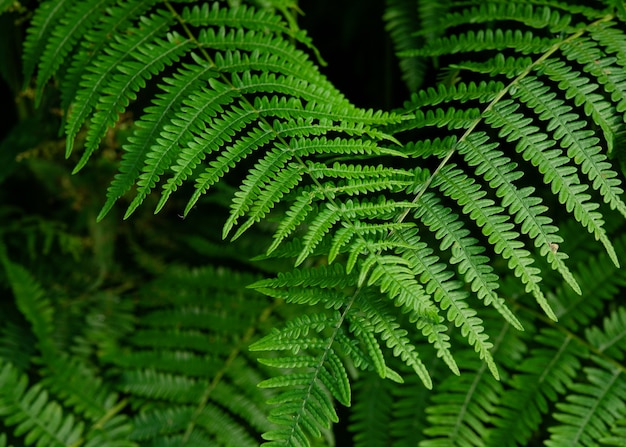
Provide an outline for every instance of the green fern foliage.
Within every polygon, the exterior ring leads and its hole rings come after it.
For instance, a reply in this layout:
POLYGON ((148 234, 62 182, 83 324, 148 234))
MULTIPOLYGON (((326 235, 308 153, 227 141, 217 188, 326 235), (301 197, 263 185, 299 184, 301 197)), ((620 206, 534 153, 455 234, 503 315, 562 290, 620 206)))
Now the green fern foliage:
MULTIPOLYGON (((2 261, 17 313, 28 323, 42 367, 40 382, 29 387, 10 342, 0 344, 2 375, 11 392, 0 395, 0 411, 17 436, 42 443, 116 443, 125 435, 128 445, 228 445, 306 446, 333 443, 333 426, 339 422, 338 406, 354 407, 351 430, 377 430, 372 437, 354 436, 355 444, 392 443, 431 446, 513 446, 538 441, 553 447, 620 442, 626 414, 622 340, 626 322, 622 304, 609 302, 623 287, 624 240, 619 234, 626 216, 626 204, 617 163, 626 122, 626 12, 619 1, 579 6, 562 2, 494 1, 445 2, 388 0, 384 17, 411 96, 394 111, 365 110, 354 105, 320 72, 321 56, 308 34, 297 26, 297 1, 45 1, 36 7, 23 45, 24 78, 38 104, 60 95, 66 157, 72 157, 75 175, 113 157, 116 169, 96 218, 102 225, 116 207, 125 207, 124 218, 140 218, 145 204, 158 213, 192 219, 210 207, 202 237, 186 239, 192 253, 206 255, 195 243, 218 235, 250 250, 209 266, 185 268, 176 256, 154 259, 135 246, 136 261, 152 266, 153 279, 133 288, 132 300, 115 306, 111 326, 99 327, 94 316, 90 333, 75 329, 83 357, 65 354, 55 318, 63 316, 45 287, 3 250, 2 261), (101 151, 119 131, 121 150, 101 151), (245 263, 254 273, 237 273, 230 263, 245 263), (37 423, 51 419, 52 434, 41 432, 37 423), (390 433, 380 433, 381 421, 389 421, 390 433), (420 415, 410 414, 419 395, 420 415), (382 398, 368 403, 367 390, 382 398), (99 380, 105 364, 109 380, 99 380), (367 411, 382 413, 377 422, 367 411)), ((102 293, 102 302, 116 301, 117 293, 102 293)), ((8 327, 5 332, 19 338, 19 331, 8 327)))
POLYGON ((255 387, 265 375, 247 351, 247 346, 258 328, 270 315, 271 307, 262 296, 243 292, 235 285, 252 280, 230 272, 204 268, 192 270, 177 268, 145 287, 141 294, 139 314, 143 315, 136 323, 125 342, 110 348, 103 358, 120 371, 120 389, 136 401, 137 409, 129 439, 141 443, 156 442, 164 437, 174 442, 188 442, 235 446, 257 445, 257 433, 269 430, 271 426, 267 419, 266 400, 272 396, 255 387), (223 287, 205 289, 206 284, 224 283, 223 287))

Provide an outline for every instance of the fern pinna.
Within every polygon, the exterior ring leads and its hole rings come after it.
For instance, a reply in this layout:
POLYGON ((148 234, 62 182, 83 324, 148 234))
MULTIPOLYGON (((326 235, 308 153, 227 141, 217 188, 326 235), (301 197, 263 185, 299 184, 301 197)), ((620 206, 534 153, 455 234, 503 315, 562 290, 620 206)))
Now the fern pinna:
MULTIPOLYGON (((387 113, 354 107, 317 69, 322 60, 308 35, 297 27, 295 2, 184 2, 89 0, 54 0, 37 6, 24 45, 25 87, 36 74, 33 89, 36 102, 47 96, 53 78, 61 95, 67 156, 76 156, 76 174, 91 162, 107 133, 124 114, 133 114, 133 126, 98 218, 102 219, 116 206, 125 206, 128 218, 150 197, 157 196, 155 211, 161 211, 182 194, 187 202, 178 212, 185 217, 223 191, 232 191, 221 235, 236 240, 256 226, 272 234, 257 247, 256 261, 289 260, 291 268, 248 284, 251 289, 300 309, 249 347, 253 352, 265 352, 259 363, 280 370, 259 383, 270 395, 269 423, 257 422, 268 445, 308 446, 315 439, 328 439, 337 416, 335 401, 348 407, 354 399, 350 382, 363 379, 400 399, 384 399, 382 411, 405 413, 393 423, 387 443, 411 441, 405 406, 411 395, 378 380, 413 383, 413 373, 427 389, 451 390, 434 396, 424 418, 413 422, 423 429, 423 445, 522 445, 530 441, 549 405, 555 409, 545 445, 593 445, 599 429, 607 443, 622 438, 624 369, 615 362, 623 353, 613 342, 626 328, 622 307, 615 303, 603 324, 597 308, 586 309, 581 298, 593 283, 568 260, 574 244, 558 230, 571 218, 605 249, 604 267, 618 269, 621 252, 604 221, 626 217, 621 183, 609 157, 618 153, 626 106, 626 41, 623 4, 610 0, 595 7, 554 2, 425 2, 389 0, 385 17, 408 83, 414 91, 401 108, 387 113), (516 392, 525 393, 527 417, 512 437, 508 437, 520 400, 516 392), (569 332, 578 319, 593 321, 594 327, 574 344, 569 332), (428 83, 430 68, 441 67, 436 82, 428 83), (555 370, 539 365, 546 356, 555 370), (538 387, 530 393, 526 386, 531 380, 538 387), (578 312, 567 303, 581 303, 578 312)), ((194 427, 202 424, 223 376, 219 366, 207 364, 181 354, 154 346, 159 353, 110 357, 123 371, 120 390, 143 397, 186 404, 183 409, 148 408, 133 423, 154 426, 165 419, 185 428, 180 440, 202 442, 194 427), (207 377, 189 382, 187 367, 207 377), (191 398, 195 392, 208 396, 199 403, 191 398)), ((183 315, 155 313, 147 321, 168 332, 183 315)), ((355 405, 354 430, 367 426, 366 405, 355 405)), ((227 445, 245 442, 208 429, 212 438, 227 445)), ((358 437, 358 445, 381 442, 378 437, 358 437)), ((7 366, 6 383, 19 381, 7 366)), ((210 416, 221 419, 225 402, 210 416)), ((251 409, 263 406, 246 395, 251 409)), ((235 394, 224 385, 223 399, 235 394)), ((356 387, 362 399, 369 387, 356 387)))

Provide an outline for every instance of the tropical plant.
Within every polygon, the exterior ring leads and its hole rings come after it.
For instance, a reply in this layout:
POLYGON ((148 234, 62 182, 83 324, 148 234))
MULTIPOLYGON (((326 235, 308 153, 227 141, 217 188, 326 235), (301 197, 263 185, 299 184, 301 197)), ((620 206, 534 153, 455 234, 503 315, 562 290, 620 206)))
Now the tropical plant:
POLYGON ((626 104, 626 11, 622 2, 498 1, 443 1, 387 0, 384 20, 409 92, 402 105, 387 111, 357 107, 323 74, 324 52, 299 24, 302 5, 293 0, 162 1, 158 0, 48 0, 35 5, 10 1, 0 2, 5 40, 3 77, 15 93, 17 121, 1 146, 3 191, 0 254, 5 295, 0 316, 0 445, 55 446, 253 446, 355 445, 360 446, 585 446, 626 444, 626 306, 621 297, 626 281, 625 205, 621 186, 626 104), (17 75, 11 49, 18 48, 23 74, 17 75))

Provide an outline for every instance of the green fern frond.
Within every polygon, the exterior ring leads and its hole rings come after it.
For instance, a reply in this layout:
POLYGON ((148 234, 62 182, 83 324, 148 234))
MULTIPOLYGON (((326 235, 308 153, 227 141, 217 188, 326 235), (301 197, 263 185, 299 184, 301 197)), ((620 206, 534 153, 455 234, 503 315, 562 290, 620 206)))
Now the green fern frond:
POLYGON ((96 421, 101 418, 116 405, 118 399, 116 394, 102 384, 102 380, 96 377, 95 372, 73 358, 59 352, 53 341, 54 327, 53 323, 55 319, 53 306, 50 301, 45 295, 42 285, 24 268, 4 258, 3 264, 20 310, 31 324, 41 354, 42 372, 44 376, 38 385, 44 386, 58 397, 67 407, 73 407, 77 414, 81 414, 84 418, 96 421))
POLYGON ((485 194, 475 182, 460 171, 452 167, 440 171, 434 186, 439 186, 443 193, 456 200, 464 208, 464 213, 470 216, 481 228, 495 252, 507 259, 510 267, 526 286, 526 290, 533 293, 537 301, 551 318, 556 318, 539 286, 539 270, 531 265, 533 261, 528 251, 522 248, 523 244, 517 239, 518 233, 513 230, 513 224, 509 222, 507 216, 501 214, 502 208, 495 205, 491 199, 485 198, 485 194))
MULTIPOLYGON (((18 425, 18 437, 41 438, 34 426, 7 414, 30 413, 29 420, 51 418, 55 432, 74 436, 85 422, 94 427, 81 441, 87 445, 256 445, 262 435, 269 446, 308 446, 326 435, 329 445, 338 415, 335 405, 356 403, 353 429, 374 429, 372 437, 356 436, 357 444, 522 446, 541 433, 547 445, 583 445, 619 439, 624 409, 623 348, 625 314, 620 304, 605 305, 625 283, 618 262, 624 255, 623 239, 614 235, 626 213, 619 173, 609 155, 617 155, 626 112, 626 42, 622 4, 576 6, 561 2, 439 1, 388 0, 385 18, 412 94, 402 107, 390 113, 355 107, 320 71, 314 41, 295 23, 295 1, 274 0, 247 7, 243 1, 213 1, 201 6, 185 2, 91 0, 80 5, 67 1, 42 3, 35 13, 24 47, 26 82, 37 69, 36 98, 52 78, 61 89, 67 156, 81 148, 75 172, 87 165, 110 130, 119 131, 123 155, 98 220, 123 199, 127 218, 154 195, 156 212, 180 205, 185 218, 203 202, 224 205, 224 215, 210 211, 210 224, 220 220, 222 238, 229 237, 246 252, 218 262, 238 262, 252 252, 268 263, 258 267, 267 277, 231 274, 225 267, 189 270, 165 264, 181 262, 182 253, 164 263, 159 279, 140 287, 144 272, 128 281, 133 292, 96 331, 93 310, 84 318, 88 327, 75 331, 70 356, 59 355, 55 330, 55 304, 27 270, 3 257, 7 281, 38 345, 39 382, 28 391, 16 372, 0 374, 17 389, 14 398, 39 407, 0 405, 4 425, 18 425), (45 389, 76 414, 63 418, 57 404, 49 404, 45 389), (381 392, 381 402, 360 402, 368 386, 381 392), (105 385, 98 378, 102 361, 114 378, 105 385), (568 231, 569 219, 588 230, 579 234, 568 231), (587 241, 596 238, 605 249, 602 255, 587 241), (432 72, 432 84, 421 92, 416 90, 432 72), (248 351, 266 353, 256 363, 248 351), (604 311, 608 316, 602 328, 596 326, 604 311), (366 407, 382 414, 366 415, 366 407)), ((185 248, 201 240, 189 219, 179 232, 190 233, 185 248)), ((0 342, 1 361, 18 357, 0 342)), ((204 244, 219 247, 211 235, 204 244)))
POLYGON ((450 272, 445 270, 445 265, 439 262, 438 257, 432 254, 432 250, 420 246, 419 239, 405 230, 401 239, 408 245, 404 248, 407 258, 420 277, 420 281, 425 282, 425 289, 439 304, 441 310, 447 311, 446 319, 461 329, 462 334, 486 363, 494 377, 498 379, 499 375, 494 361, 490 353, 492 343, 488 341, 488 335, 483 333, 484 327, 481 319, 476 316, 476 311, 467 305, 466 299, 468 294, 462 290, 460 281, 450 280, 455 276, 450 272))
MULTIPOLYGON (((75 137, 81 128, 89 118, 94 126, 90 132, 90 139, 79 164, 80 168, 87 162, 88 158, 97 147, 107 128, 115 122, 118 113, 124 110, 130 100, 134 98, 138 89, 145 83, 145 78, 133 76, 133 69, 140 68, 146 78, 150 78, 154 73, 144 67, 140 61, 150 57, 150 51, 160 47, 178 49, 176 42, 162 42, 155 44, 151 43, 156 36, 165 32, 171 24, 171 18, 163 14, 152 16, 150 20, 146 17, 136 30, 127 30, 128 40, 118 37, 116 42, 107 47, 108 52, 102 51, 98 58, 92 60, 93 65, 87 68, 88 73, 84 75, 68 114, 66 129, 67 138, 66 155, 72 153, 75 137), (126 69, 118 73, 118 66, 127 63, 126 69), (140 54, 138 60, 129 60, 130 55, 140 54)), ((170 54, 165 54, 171 58, 164 61, 172 60, 170 54)))
POLYGON ((205 3, 201 6, 196 5, 191 8, 185 9, 181 19, 193 26, 205 26, 209 24, 216 26, 232 26, 237 25, 248 29, 252 29, 260 31, 268 31, 278 34, 285 34, 301 43, 305 44, 309 49, 314 50, 311 38, 302 30, 295 30, 291 27, 286 25, 280 16, 271 11, 262 9, 258 11, 244 4, 241 8, 224 8, 218 2, 211 5, 205 3))
POLYGON ((86 438, 85 447, 95 447, 99 446, 106 447, 135 447, 138 445, 130 439, 133 428, 128 418, 120 415, 109 418, 99 421, 89 432, 86 438))
MULTIPOLYGON (((413 48, 419 45, 420 39, 413 34, 418 28, 418 7, 413 0, 387 0, 385 11, 383 18, 385 22, 385 27, 389 34, 394 45, 395 51, 401 51, 413 48)), ((405 82, 412 92, 422 84, 427 65, 424 61, 417 58, 405 58, 400 63, 400 67, 402 71, 402 76, 405 82)))
MULTIPOLYGON (((142 0, 144 1, 118 4, 108 6, 105 13, 100 16, 94 26, 86 30, 81 40, 79 49, 71 54, 70 63, 61 80, 61 91, 63 110, 69 110, 73 103, 81 87, 81 82, 84 76, 88 77, 90 72, 94 74, 94 67, 95 61, 109 42, 109 37, 119 32, 125 32, 135 18, 149 10, 157 0, 142 0)), ((88 107, 92 108, 92 101, 88 107)))
MULTIPOLYGON (((413 370, 427 389, 431 389, 433 385, 430 375, 415 346, 407 336, 409 332, 399 324, 386 318, 386 313, 378 306, 374 306, 364 300, 359 300, 356 307, 365 313, 367 320, 362 322, 369 331, 380 334, 381 339, 385 341, 388 348, 392 350, 394 356, 400 359, 413 370)), ((422 332, 434 346, 437 350, 437 354, 444 359, 453 372, 458 372, 456 364, 449 350, 450 346, 449 339, 443 332, 445 326, 430 322, 424 319, 417 324, 418 329, 422 326, 422 332)))
POLYGON ((288 350, 295 356, 283 356, 276 358, 260 358, 262 363, 281 369, 290 369, 290 373, 265 380, 258 385, 264 388, 289 388, 268 402, 276 406, 270 413, 270 420, 281 427, 263 434, 263 438, 271 442, 264 444, 269 446, 276 445, 309 446, 308 436, 319 438, 322 434, 321 430, 330 428, 332 422, 337 422, 338 418, 332 402, 331 396, 346 405, 350 405, 350 386, 346 370, 332 346, 335 339, 333 333, 339 330, 340 313, 336 312, 331 315, 325 314, 304 315, 291 321, 281 331, 277 330, 251 345, 250 349, 254 351, 277 350, 288 350), (321 340, 315 333, 330 330, 330 338, 321 340), (307 355, 305 351, 319 354, 307 355))
POLYGON ((438 24, 440 28, 452 28, 467 24, 484 23, 499 21, 516 21, 521 23, 525 26, 537 29, 548 30, 552 33, 557 33, 565 31, 571 31, 570 23, 572 18, 569 14, 561 15, 558 10, 547 7, 537 7, 531 4, 515 3, 483 3, 478 6, 473 6, 468 8, 464 8, 461 12, 452 12, 441 16, 438 24))
POLYGON ((68 8, 67 13, 58 21, 56 26, 51 30, 51 34, 47 41, 46 47, 39 57, 39 61, 37 77, 36 100, 37 103, 41 101, 42 93, 46 84, 57 71, 68 54, 82 37, 83 33, 93 25, 98 19, 102 10, 114 2, 110 0, 91 0, 86 2, 82 2, 78 8, 68 8))
POLYGON ((606 436, 600 439, 600 442, 605 445, 616 446, 623 446, 626 442, 626 419, 622 419, 617 421, 613 427, 610 436, 606 436))
POLYGON ((419 49, 406 50, 398 54, 402 57, 429 56, 439 56, 452 54, 490 50, 502 51, 513 48, 522 53, 542 53, 547 51, 553 43, 553 39, 537 36, 529 31, 524 32, 519 30, 485 29, 487 30, 472 31, 462 34, 439 38, 419 49))
POLYGON ((256 277, 222 269, 206 268, 188 269, 179 267, 169 269, 167 273, 142 289, 140 305, 142 317, 137 319, 132 331, 120 345, 107 356, 107 361, 123 371, 120 375, 120 390, 140 404, 140 410, 132 421, 135 426, 131 440, 155 442, 163 436, 162 432, 152 432, 146 427, 151 423, 163 420, 172 422, 166 424, 167 436, 179 441, 198 439, 223 445, 255 445, 258 434, 268 430, 273 426, 265 419, 268 413, 265 402, 273 394, 261 391, 255 386, 266 376, 253 361, 247 358, 246 350, 258 321, 267 318, 270 312, 263 297, 240 289, 240 284, 252 282, 256 277))
MULTIPOLYGON (((170 78, 165 78, 161 87, 165 92, 155 97, 153 107, 146 108, 144 117, 136 122, 136 132, 130 137, 120 164, 119 170, 107 191, 107 200, 98 216, 98 220, 102 219, 111 209, 117 201, 121 197, 130 189, 133 182, 139 175, 144 162, 148 160, 154 160, 156 175, 161 175, 167 165, 173 157, 165 152, 161 159, 146 154, 154 154, 155 150, 149 150, 158 144, 160 135, 165 131, 165 126, 172 121, 176 109, 188 95, 213 76, 213 67, 206 64, 186 65, 170 78)), ((184 142, 192 137, 188 130, 181 135, 189 135, 180 139, 184 142)), ((143 184, 148 185, 147 191, 153 188, 156 183, 148 181, 143 184)), ((203 108, 198 108, 196 114, 203 110, 203 108)), ((191 126, 195 120, 189 120, 191 126)))
POLYGON ((504 302, 503 298, 497 296, 496 289, 498 288, 497 277, 488 263, 489 258, 482 254, 486 250, 477 244, 477 240, 468 236, 470 233, 450 210, 441 206, 438 199, 432 194, 427 193, 420 199, 421 210, 417 212, 415 217, 420 219, 435 235, 441 241, 440 246, 441 250, 452 249, 452 255, 450 259, 450 264, 458 264, 459 273, 465 277, 465 281, 470 284, 473 292, 477 294, 478 298, 484 300, 486 305, 493 305, 506 320, 519 330, 523 330, 522 325, 504 302))
POLYGON ((393 440, 388 428, 392 421, 391 410, 393 401, 391 382, 382 380, 374 374, 368 374, 355 385, 354 391, 355 399, 349 430, 354 433, 353 439, 355 447, 374 447, 387 445, 393 440))
MULTIPOLYGON (((7 259, 5 254, 1 253, 1 258, 9 283, 13 291, 16 301, 18 307, 21 312, 31 324, 32 330, 40 344, 39 348, 46 352, 51 348, 51 336, 53 329, 54 312, 49 298, 45 296, 45 293, 40 283, 34 278, 30 272, 20 265, 14 263, 7 259)), ((0 249, 4 251, 3 245, 0 249)))
POLYGON ((26 370, 29 365, 35 350, 36 339, 30 330, 8 319, 15 316, 8 313, 10 312, 5 312, 5 320, 2 321, 2 328, 0 334, 1 339, 0 344, 0 356, 3 360, 12 364, 18 371, 22 372, 26 370))
MULTIPOLYGON (((578 264, 576 274, 581 284, 586 284, 586 289, 584 295, 574 295, 566 288, 559 287, 550 301, 560 321, 569 328, 586 327, 601 315, 603 301, 611 299, 626 283, 626 276, 621 268, 615 266, 606 253, 600 253, 589 257, 578 264), (595 299, 589 301, 587 294, 592 292, 595 299)), ((626 251, 624 237, 620 237, 613 242, 620 257, 626 251)))
POLYGON ((28 433, 27 438, 41 446, 71 445, 79 441, 83 433, 83 423, 77 423, 72 415, 65 415, 60 405, 53 401, 49 401, 48 394, 41 385, 35 385, 29 388, 27 376, 19 373, 10 363, 1 362, 0 367, 0 413, 3 417, 4 424, 11 426, 18 425, 13 430, 14 436, 21 436, 28 433))
POLYGON ((76 358, 61 355, 46 364, 46 375, 40 383, 53 393, 68 407, 73 408, 75 412, 82 415, 86 419, 96 422, 112 411, 119 402, 117 393, 112 392, 110 388, 104 385, 102 379, 97 376, 95 371, 91 370, 84 364, 79 362, 76 358))
MULTIPOLYGON (((97 103, 86 135, 85 150, 74 170, 75 173, 84 166, 91 155, 97 148, 107 129, 112 126, 118 120, 118 114, 124 111, 131 100, 135 99, 138 91, 145 86, 146 81, 180 58, 189 45, 189 41, 176 34, 170 34, 167 40, 158 40, 148 43, 143 38, 141 43, 136 43, 131 40, 120 45, 117 50, 122 54, 133 51, 134 60, 120 63, 115 68, 120 72, 113 75, 109 83, 104 87, 97 103)), ((168 19, 154 18, 153 22, 146 20, 141 24, 147 29, 148 36, 162 32, 161 28, 167 25, 168 19)), ((103 63, 100 68, 102 71, 103 63)))
MULTIPOLYGON (((582 144, 576 139, 586 140, 591 134, 587 131, 576 131, 575 129, 583 126, 570 124, 577 116, 568 113, 571 109, 560 101, 553 102, 554 95, 549 93, 547 88, 540 83, 531 79, 520 82, 517 94, 532 107, 537 108, 541 113, 538 118, 545 120, 550 120, 549 128, 555 130, 555 138, 562 139, 562 145, 571 150, 573 146, 582 144), (554 114, 556 108, 558 112, 554 114)), ((602 242, 614 262, 619 265, 615 251, 604 230, 602 215, 595 210, 599 205, 589 201, 591 197, 584 193, 588 188, 588 184, 581 184, 574 172, 576 171, 569 168, 567 177, 561 176, 549 179, 556 182, 552 187, 559 192, 559 201, 565 205, 568 212, 573 212, 579 221, 602 242)), ((587 151, 590 144, 594 144, 598 140, 590 139, 584 149, 579 145, 581 151, 587 151)), ((582 163, 580 154, 577 161, 582 163)), ((596 154, 598 149, 593 149, 596 154)), ((551 162, 550 166, 555 166, 551 162)))
POLYGON ((28 30, 27 36, 24 43, 23 57, 24 61, 23 69, 25 82, 24 89, 29 83, 37 65, 46 47, 46 42, 50 37, 54 28, 65 14, 68 7, 71 6, 71 0, 65 1, 53 1, 43 2, 40 8, 38 8, 32 19, 32 25, 28 30))
MULTIPOLYGON (((476 446, 484 445, 482 440, 488 438, 488 430, 489 414, 493 411, 493 407, 496 403, 501 392, 502 385, 487 372, 486 364, 479 365, 467 359, 462 359, 465 365, 471 365, 478 371, 471 375, 463 374, 459 377, 453 376, 439 385, 443 392, 433 397, 433 402, 428 408, 427 420, 432 426, 425 428, 424 432, 429 438, 419 443, 419 447, 431 447, 443 445, 476 446)), ((458 353, 456 357, 462 357, 458 353)))
POLYGON ((553 267, 559 271, 572 287, 576 291, 580 294, 580 287, 563 261, 568 257, 564 253, 550 249, 555 244, 559 244, 563 242, 562 238, 556 234, 557 228, 552 223, 552 219, 546 216, 540 216, 547 211, 547 207, 541 204, 541 199, 533 195, 534 188, 519 188, 513 183, 522 176, 521 172, 515 170, 516 166, 500 151, 496 150, 497 143, 484 144, 489 140, 483 135, 475 134, 458 146, 458 152, 463 155, 468 164, 476 167, 476 174, 481 175, 495 191, 495 195, 502 198, 502 207, 508 207, 509 213, 513 216, 516 223, 521 223, 521 231, 534 240, 534 244, 542 255, 546 257, 553 267))
POLYGON ((527 71, 529 66, 533 65, 533 60, 531 57, 517 56, 506 56, 501 53, 497 53, 496 55, 484 61, 464 61, 450 65, 454 69, 493 76, 502 75, 509 79, 515 78, 527 71))
POLYGON ((205 384, 195 379, 189 378, 185 375, 177 375, 158 372, 152 369, 147 369, 127 370, 123 375, 121 381, 121 389, 125 392, 138 396, 176 404, 184 404, 195 403, 205 388, 205 384))
POLYGON ((477 100, 483 103, 488 103, 495 99, 498 94, 504 89, 505 85, 498 81, 490 81, 477 84, 473 82, 447 86, 444 84, 439 84, 436 89, 432 87, 416 92, 411 95, 411 99, 404 104, 404 110, 409 111, 416 110, 428 106, 432 106, 453 101, 467 102, 468 101, 477 100))
MULTIPOLYGON (((604 89, 610 96, 611 100, 615 103, 618 111, 622 111, 626 106, 623 89, 625 80, 620 68, 624 66, 625 61, 623 58, 609 57, 606 51, 602 49, 594 39, 585 38, 578 41, 575 44, 569 43, 563 46, 563 54, 570 60, 574 60, 583 66, 583 70, 591 75, 604 89)), ((602 39, 607 34, 611 33, 611 23, 601 22, 590 29, 590 35, 602 39)), ((610 52, 618 51, 619 46, 611 46, 610 52)))
POLYGON ((562 334, 554 330, 544 330, 534 338, 540 345, 530 352, 515 370, 519 371, 511 380, 512 389, 506 390, 502 396, 497 415, 493 420, 495 427, 489 435, 490 445, 497 446, 514 446, 527 444, 533 432, 541 422, 543 415, 549 410, 549 405, 557 400, 572 384, 581 365, 581 357, 585 357, 587 351, 562 334))
POLYGON ((596 92, 600 85, 591 82, 589 78, 584 76, 579 72, 574 70, 563 61, 552 59, 548 59, 541 64, 541 72, 546 74, 549 78, 559 83, 559 88, 567 93, 565 97, 573 99, 576 106, 584 105, 584 112, 588 116, 597 124, 602 128, 609 153, 612 153, 615 138, 621 122, 620 118, 612 113, 611 104, 602 97, 602 95, 596 92))
POLYGON ((369 363, 370 360, 374 370, 380 378, 386 378, 389 368, 386 364, 383 351, 382 350, 379 343, 371 329, 371 325, 365 320, 358 318, 352 318, 350 321, 350 331, 354 333, 357 339, 363 346, 370 359, 362 361, 363 364, 369 363))
POLYGON ((156 408, 147 410, 138 414, 134 419, 134 426, 129 438, 138 441, 145 441, 156 438, 159 434, 164 435, 169 435, 181 432, 186 427, 188 420, 192 417, 194 409, 192 406, 177 406, 172 408, 156 408))
POLYGON ((625 336, 626 332, 626 309, 621 307, 616 309, 613 313, 604 319, 604 327, 602 331, 597 327, 592 327, 587 330, 586 337, 598 351, 605 353, 613 358, 620 359, 624 357, 624 346, 620 342, 625 336))
POLYGON ((596 445, 598 433, 603 433, 621 417, 626 409, 626 403, 620 398, 626 391, 626 382, 624 378, 623 369, 613 363, 598 357, 593 357, 594 366, 584 368, 585 382, 573 384, 565 402, 556 403, 558 412, 553 417, 562 424, 548 429, 552 434, 545 444, 551 447, 563 445, 578 445, 589 446, 596 445))

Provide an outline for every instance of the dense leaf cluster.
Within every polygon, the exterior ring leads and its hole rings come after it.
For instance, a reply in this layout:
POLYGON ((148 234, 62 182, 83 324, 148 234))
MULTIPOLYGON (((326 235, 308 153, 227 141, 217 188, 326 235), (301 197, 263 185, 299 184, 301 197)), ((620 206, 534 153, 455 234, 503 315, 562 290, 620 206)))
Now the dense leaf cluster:
POLYGON ((626 370, 623 366, 626 308, 619 299, 626 283, 624 221, 626 210, 619 166, 626 112, 626 12, 619 1, 589 6, 559 2, 459 2, 388 0, 384 19, 412 95, 393 111, 366 110, 353 105, 321 72, 322 56, 298 24, 295 1, 47 0, 28 11, 17 4, 0 2, 6 16, 29 19, 23 46, 23 91, 39 107, 58 107, 65 147, 45 154, 41 140, 16 154, 33 185, 37 179, 72 200, 84 232, 66 230, 67 216, 34 218, 2 202, 0 211, 18 224, 1 225, 2 283, 10 299, 0 320, 0 428, 0 446, 36 443, 41 446, 226 445, 308 446, 333 444, 339 406, 351 407, 348 424, 355 445, 512 446, 542 442, 548 446, 622 445, 626 440, 626 370), (84 203, 104 176, 109 185, 101 206, 84 203), (117 209, 138 222, 135 228, 118 223, 117 209), (72 161, 72 176, 56 156, 61 151, 72 161), (144 210, 157 212, 169 223, 156 225, 144 210), (82 193, 69 186, 72 178, 86 178, 82 193), (92 253, 94 264, 80 264, 92 253))

